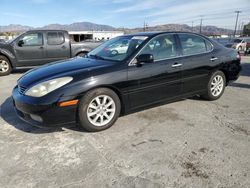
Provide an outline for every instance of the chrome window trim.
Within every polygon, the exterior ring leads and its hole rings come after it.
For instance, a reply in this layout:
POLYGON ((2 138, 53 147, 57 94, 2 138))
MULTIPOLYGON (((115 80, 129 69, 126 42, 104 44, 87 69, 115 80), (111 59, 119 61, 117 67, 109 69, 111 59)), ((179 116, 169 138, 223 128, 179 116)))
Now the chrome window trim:
POLYGON ((142 49, 138 51, 138 52, 132 59, 129 63, 128 66, 135 66, 136 64, 137 63, 133 63, 133 62, 137 56, 145 47, 148 43, 156 37, 163 35, 167 35, 170 34, 168 35, 182 34, 186 34, 193 35, 203 38, 204 41, 206 42, 206 41, 210 43, 212 47, 213 48, 209 51, 207 51, 202 53, 198 53, 186 55, 177 55, 176 57, 166 58, 153 61, 156 62, 166 60, 178 58, 182 57, 186 57, 196 55, 206 54, 212 52, 214 50, 214 46, 213 43, 204 37, 200 35, 193 33, 163 33, 165 34, 160 34, 156 36, 151 39, 144 45, 142 49))

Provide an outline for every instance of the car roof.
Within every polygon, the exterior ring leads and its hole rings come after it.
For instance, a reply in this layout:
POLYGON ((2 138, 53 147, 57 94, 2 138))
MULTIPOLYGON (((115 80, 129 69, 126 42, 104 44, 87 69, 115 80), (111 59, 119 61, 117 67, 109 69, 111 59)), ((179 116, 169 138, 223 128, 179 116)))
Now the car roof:
POLYGON ((33 29, 35 30, 31 29, 33 30, 29 30, 26 32, 46 32, 55 31, 68 32, 66 30, 52 29, 33 29))
POLYGON ((177 31, 154 31, 152 32, 141 32, 128 34, 122 35, 125 36, 146 36, 151 37, 149 36, 154 36, 162 34, 174 33, 185 34, 192 34, 199 35, 204 37, 203 35, 196 33, 191 32, 177 31))

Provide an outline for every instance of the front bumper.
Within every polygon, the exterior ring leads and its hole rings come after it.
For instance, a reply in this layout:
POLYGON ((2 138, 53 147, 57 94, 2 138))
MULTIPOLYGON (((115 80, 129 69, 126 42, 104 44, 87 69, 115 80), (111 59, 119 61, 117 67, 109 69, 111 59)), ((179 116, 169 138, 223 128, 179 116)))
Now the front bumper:
POLYGON ((77 105, 69 106, 65 107, 61 107, 57 106, 58 100, 53 101, 55 102, 45 103, 43 100, 42 102, 37 98, 26 96, 22 94, 20 94, 17 88, 18 87, 15 87, 12 92, 13 104, 18 116, 23 120, 33 125, 40 127, 57 127, 66 126, 73 123, 76 123, 76 121, 77 105))

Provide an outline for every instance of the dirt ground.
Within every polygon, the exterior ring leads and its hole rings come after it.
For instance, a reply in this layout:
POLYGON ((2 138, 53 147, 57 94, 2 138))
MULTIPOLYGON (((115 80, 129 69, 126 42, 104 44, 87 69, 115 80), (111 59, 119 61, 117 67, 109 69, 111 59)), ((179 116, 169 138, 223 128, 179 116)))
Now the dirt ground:
POLYGON ((115 125, 106 131, 95 133, 82 132, 74 128, 42 129, 34 127, 19 120, 14 111, 11 101, 11 91, 17 80, 25 71, 19 70, 14 74, 0 78, 0 111, 1 115, 0 122, 0 187, 85 187, 140 187, 144 188, 171 187, 216 187, 220 188, 229 187, 250 187, 250 56, 242 59, 243 70, 239 79, 227 87, 222 98, 216 101, 210 102, 195 98, 180 101, 119 118, 115 125))

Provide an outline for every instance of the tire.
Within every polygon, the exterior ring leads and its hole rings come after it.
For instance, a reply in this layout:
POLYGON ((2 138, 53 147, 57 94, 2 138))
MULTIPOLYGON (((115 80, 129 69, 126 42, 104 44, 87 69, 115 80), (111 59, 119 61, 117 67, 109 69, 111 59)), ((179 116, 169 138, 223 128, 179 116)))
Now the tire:
POLYGON ((12 69, 12 67, 10 61, 4 56, 0 55, 0 76, 10 75, 9 74, 11 73, 12 69))
POLYGON ((107 88, 99 88, 90 91, 86 93, 86 95, 80 100, 78 112, 78 118, 80 127, 88 131, 92 132, 101 131, 106 129, 112 126, 120 115, 121 107, 120 99, 119 98, 115 92, 107 88), (98 103, 98 98, 99 100, 99 106, 98 103))
POLYGON ((223 94, 225 89, 226 82, 226 78, 223 72, 221 71, 215 71, 211 76, 207 86, 207 90, 206 94, 200 96, 203 98, 210 101, 219 99, 223 94))
POLYGON ((86 52, 81 52, 76 55, 78 57, 83 57, 88 53, 86 52))

